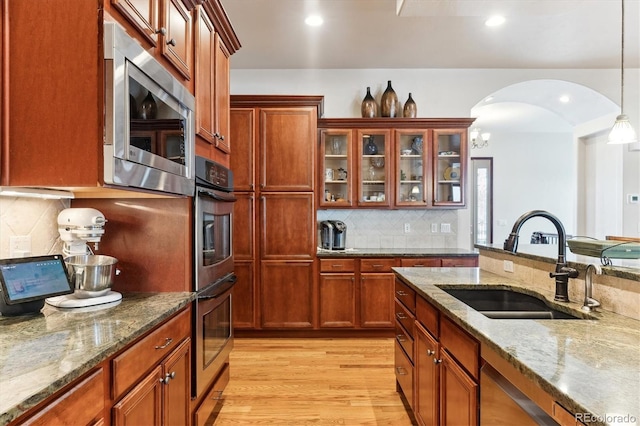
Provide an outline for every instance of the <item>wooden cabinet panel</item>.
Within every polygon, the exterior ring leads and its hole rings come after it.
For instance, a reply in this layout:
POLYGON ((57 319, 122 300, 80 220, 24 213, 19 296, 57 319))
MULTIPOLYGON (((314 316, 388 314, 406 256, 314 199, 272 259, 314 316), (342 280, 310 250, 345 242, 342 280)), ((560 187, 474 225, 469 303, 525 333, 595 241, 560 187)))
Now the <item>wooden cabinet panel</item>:
POLYGON ((191 332, 191 311, 187 309, 153 331, 126 351, 114 358, 112 362, 113 380, 113 398, 116 399, 139 379, 148 370, 171 352, 181 341, 189 336, 191 332))
POLYGON ((120 401, 113 408, 113 416, 112 421, 115 426, 122 426, 127 425, 131 426, 142 425, 157 425, 161 424, 162 414, 162 384, 160 380, 163 378, 162 371, 162 366, 160 364, 140 382, 120 401))
POLYGON ((393 296, 394 282, 395 278, 393 274, 387 273, 374 274, 373 272, 366 274, 361 274, 360 299, 360 326, 366 328, 370 327, 379 328, 394 328, 394 301, 393 296))
POLYGON ((254 328, 256 324, 255 321, 255 316, 258 306, 255 301, 255 270, 254 261, 248 261, 244 262, 234 262, 234 272, 238 278, 233 288, 233 323, 234 329, 247 328, 254 328))
POLYGON ((400 323, 399 321, 396 321, 395 330, 395 337, 397 344, 398 342, 409 358, 413 361, 414 359, 414 339, 405 329, 400 323))
POLYGON ((133 26, 139 33, 142 38, 149 42, 153 46, 157 45, 158 32, 157 34, 159 14, 158 7, 159 7, 158 0, 111 0, 112 7, 122 14, 133 26))
POLYGON ((439 358, 439 344, 420 324, 416 324, 415 343, 416 341, 415 362, 415 403, 414 412, 416 419, 420 425, 426 426, 437 425, 439 418, 439 375, 440 370, 438 364, 433 361, 439 358))
POLYGON ((414 404, 414 395, 413 391, 414 375, 414 369, 412 363, 406 355, 398 342, 395 342, 395 373, 397 385, 403 392, 408 403, 413 410, 414 404))
POLYGON ((200 406, 195 412, 193 426, 212 426, 215 422, 215 406, 223 401, 222 396, 223 391, 228 383, 230 375, 229 370, 229 364, 225 364, 225 365, 219 376, 215 380, 210 390, 200 406))
POLYGON ((260 190, 265 191, 313 191, 315 178, 315 157, 317 122, 317 109, 310 107, 305 108, 297 107, 295 108, 265 108, 260 110, 260 133, 259 137, 260 157, 260 190), (300 167, 292 167, 296 164, 300 167))
POLYGON ((261 281, 260 285, 261 299, 261 325, 265 328, 313 328, 314 308, 314 271, 313 262, 262 261, 261 266, 261 281))
POLYGON ((443 317, 440 322, 440 335, 439 337, 441 345, 470 373, 473 378, 477 380, 479 376, 479 360, 480 348, 479 343, 447 318, 443 317))
POLYGON ((188 425, 190 416, 191 376, 191 339, 186 339, 166 360, 163 364, 163 371, 165 382, 163 389, 163 425, 188 425))
POLYGON ((255 187, 255 146, 254 141, 256 129, 256 110, 251 108, 233 108, 230 112, 230 125, 232 130, 233 146, 233 153, 230 157, 230 165, 234 175, 234 191, 254 191, 255 187))
MULTIPOLYGON (((395 319, 406 331, 413 339, 414 333, 414 329, 415 317, 413 313, 409 312, 405 306, 397 300, 394 304, 394 311, 395 319)), ((410 354, 408 355, 411 357, 414 355, 410 354)))
POLYGON ((260 242, 261 258, 265 260, 286 259, 302 259, 313 260, 316 254, 315 235, 315 220, 314 197, 313 193, 264 193, 260 198, 260 242))
POLYGON ((430 257, 428 258, 401 258, 401 267, 441 267, 441 258, 435 257, 430 257))
POLYGON ((439 337, 439 311, 432 305, 421 297, 418 297, 416 303, 416 320, 420 322, 422 326, 424 326, 431 334, 437 338, 439 337))
POLYGON ((320 259, 320 272, 355 272, 355 259, 320 259))
POLYGON ((321 274, 319 284, 319 327, 354 327, 356 323, 356 295, 355 276, 353 273, 349 274, 331 273, 333 274, 321 274))
MULTIPOLYGON (((215 29, 211 20, 202 6, 198 6, 195 10, 195 16, 194 20, 195 24, 194 38, 195 56, 195 70, 194 75, 196 106, 196 134, 208 144, 215 144, 214 130, 215 126, 213 111, 214 105, 213 95, 214 91, 215 58, 214 51, 215 41, 215 29)), ((205 148, 209 150, 210 146, 205 148)))
POLYGON ((91 424, 100 420, 104 417, 105 399, 105 387, 106 379, 102 367, 90 374, 76 385, 49 404, 42 410, 33 417, 20 424, 27 425, 79 424, 91 424))
POLYGON ((256 258, 255 249, 255 240, 254 242, 256 228, 255 225, 256 218, 255 211, 255 197, 253 193, 234 193, 237 200, 234 204, 233 219, 233 248, 234 260, 238 261, 243 260, 252 260, 256 258))
POLYGON ((416 301, 416 296, 415 291, 401 281, 397 277, 395 280, 395 297, 404 305, 405 305, 410 312, 415 313, 416 301))
POLYGON ((191 13, 185 6, 182 0, 163 0, 163 9, 161 13, 161 26, 166 29, 166 33, 161 40, 160 46, 160 52, 176 69, 187 80, 191 79, 191 74, 193 59, 193 43, 192 20, 191 13))
POLYGON ((216 34, 216 39, 214 55, 215 57, 215 75, 214 86, 215 92, 214 99, 215 111, 215 127, 217 135, 216 144, 216 148, 225 153, 231 153, 231 139, 229 135, 230 129, 230 54, 220 37, 216 34))
POLYGON ((478 385, 445 351, 441 351, 440 392, 440 424, 447 425, 478 425, 478 412, 479 408, 478 399, 478 385))
POLYGON ((393 258, 383 258, 375 259, 363 258, 360 262, 360 268, 361 272, 391 272, 391 268, 396 266, 396 260, 393 258))

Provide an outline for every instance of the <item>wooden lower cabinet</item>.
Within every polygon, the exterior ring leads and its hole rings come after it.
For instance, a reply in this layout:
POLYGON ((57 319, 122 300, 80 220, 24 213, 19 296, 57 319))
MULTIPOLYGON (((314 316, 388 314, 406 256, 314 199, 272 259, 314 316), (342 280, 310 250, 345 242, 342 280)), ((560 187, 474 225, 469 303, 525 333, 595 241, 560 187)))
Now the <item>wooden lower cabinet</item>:
POLYGON ((234 272, 238 278, 233 288, 233 307, 232 311, 233 317, 233 325, 234 329, 253 329, 256 325, 256 315, 257 305, 254 292, 255 286, 255 267, 253 261, 239 261, 234 263, 234 272))
POLYGON ((439 354, 439 343, 417 322, 415 329, 415 372, 416 376, 414 393, 415 393, 414 415, 419 424, 424 425, 434 425, 438 424, 439 412, 439 366, 434 361, 439 354))
POLYGON ((479 391, 479 386, 477 382, 461 368, 455 360, 445 351, 440 352, 440 387, 439 391, 440 397, 440 424, 445 425, 477 425, 478 421, 479 401, 478 403, 479 391))
POLYGON ((395 277, 393 273, 362 273, 360 283, 360 325, 364 328, 394 328, 394 300, 393 298, 395 277))
POLYGON ((306 261, 262 261, 261 266, 260 292, 261 296, 261 327, 266 328, 288 328, 293 329, 310 328, 314 327, 314 263, 306 261))
POLYGON ((325 273, 320 275, 319 286, 319 326, 322 328, 330 328, 343 327, 352 328, 356 326, 356 298, 355 273, 325 273))
POLYGON ((148 374, 113 407, 113 425, 184 425, 189 424, 190 412, 190 385, 191 341, 187 338, 159 365, 148 374))

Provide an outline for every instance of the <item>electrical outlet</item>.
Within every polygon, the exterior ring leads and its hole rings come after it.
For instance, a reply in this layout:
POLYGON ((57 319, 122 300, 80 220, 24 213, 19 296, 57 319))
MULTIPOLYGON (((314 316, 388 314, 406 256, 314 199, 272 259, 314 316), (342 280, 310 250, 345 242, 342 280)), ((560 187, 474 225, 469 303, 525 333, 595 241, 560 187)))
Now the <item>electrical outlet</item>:
POLYGON ((431 226, 431 232, 433 233, 437 233, 438 231, 438 224, 436 223, 432 223, 431 226))
POLYGON ((10 236, 9 240, 10 246, 10 256, 11 258, 28 256, 31 251, 31 236, 10 236))
POLYGON ((448 223, 441 223, 440 230, 443 233, 450 233, 451 231, 451 225, 448 223))
POLYGON ((513 261, 505 260, 503 262, 503 267, 504 271, 513 273, 514 272, 514 268, 513 261))
POLYGON ((410 223, 404 223, 404 233, 409 233, 410 231, 410 223))

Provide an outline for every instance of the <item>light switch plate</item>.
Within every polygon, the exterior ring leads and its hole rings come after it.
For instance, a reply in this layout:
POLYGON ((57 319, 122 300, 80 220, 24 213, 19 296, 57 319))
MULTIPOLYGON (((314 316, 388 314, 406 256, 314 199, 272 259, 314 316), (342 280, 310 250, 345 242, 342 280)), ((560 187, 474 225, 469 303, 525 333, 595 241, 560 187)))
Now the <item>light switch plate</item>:
POLYGON ((431 226, 431 232, 433 233, 437 233, 438 231, 438 224, 436 223, 432 223, 431 226))
POLYGON ((31 236, 9 236, 10 250, 10 258, 24 257, 29 255, 31 251, 31 236))

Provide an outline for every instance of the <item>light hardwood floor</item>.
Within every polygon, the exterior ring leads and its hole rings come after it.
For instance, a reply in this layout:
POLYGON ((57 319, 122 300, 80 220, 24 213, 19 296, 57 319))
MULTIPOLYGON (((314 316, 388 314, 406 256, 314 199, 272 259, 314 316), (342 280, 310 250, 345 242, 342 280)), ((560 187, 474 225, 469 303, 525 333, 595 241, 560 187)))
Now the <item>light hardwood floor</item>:
POLYGON ((236 338, 230 358, 230 381, 223 394, 223 402, 214 425, 386 425, 401 426, 413 424, 396 389, 394 371, 394 340, 389 338, 368 339, 278 339, 236 338))

